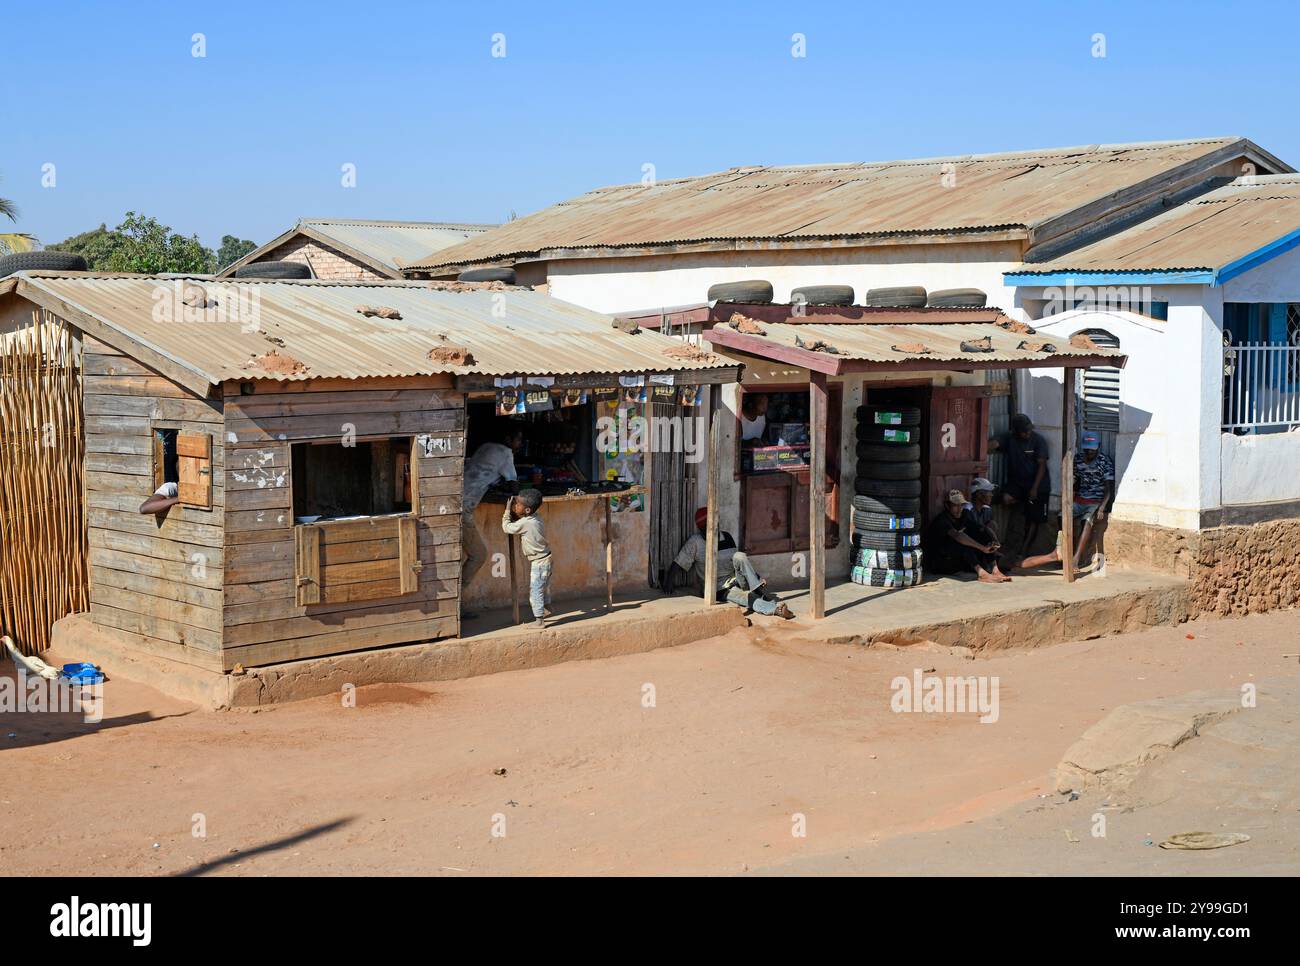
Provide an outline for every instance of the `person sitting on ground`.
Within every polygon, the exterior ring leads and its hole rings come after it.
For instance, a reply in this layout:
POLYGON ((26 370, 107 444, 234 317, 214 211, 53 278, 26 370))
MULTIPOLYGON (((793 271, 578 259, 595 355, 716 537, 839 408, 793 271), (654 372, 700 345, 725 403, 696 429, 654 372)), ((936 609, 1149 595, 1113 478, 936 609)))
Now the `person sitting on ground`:
MULTIPOLYGON (((759 576, 746 554, 738 550, 732 534, 719 530, 717 553, 717 600, 730 602, 755 613, 791 619, 793 615, 789 608, 766 591, 766 581, 759 576)), ((707 508, 699 508, 695 515, 696 532, 685 543, 664 577, 664 594, 672 594, 677 587, 690 582, 700 597, 704 595, 707 544, 705 538, 707 523, 707 508)))
POLYGON ((970 501, 965 508, 971 511, 978 523, 988 531, 996 542, 1000 539, 994 523, 993 499, 996 488, 992 482, 984 478, 976 478, 971 483, 970 501))
POLYGON ((927 527, 922 543, 926 569, 937 574, 954 574, 964 572, 974 572, 980 582, 995 583, 1010 582, 1009 578, 998 569, 998 552, 1001 546, 990 531, 979 523, 974 513, 968 509, 965 496, 958 490, 950 490, 944 506, 927 527))
POLYGON ((529 600, 537 628, 545 627, 545 618, 550 615, 550 581, 552 573, 551 549, 545 535, 545 530, 538 512, 543 500, 541 492, 535 489, 525 489, 508 501, 502 520, 502 531, 508 535, 521 537, 521 550, 531 566, 529 600))
MULTIPOLYGON (((1115 477, 1114 464, 1110 457, 1100 451, 1100 438, 1096 432, 1087 431, 1082 434, 1079 450, 1075 455, 1073 466, 1074 488, 1073 519, 1077 537, 1074 558, 1074 568, 1079 569, 1086 550, 1093 536, 1095 527, 1105 520, 1114 497, 1115 477)), ((1028 568, 1061 561, 1061 538, 1052 552, 1025 559, 1019 566, 1028 568)))

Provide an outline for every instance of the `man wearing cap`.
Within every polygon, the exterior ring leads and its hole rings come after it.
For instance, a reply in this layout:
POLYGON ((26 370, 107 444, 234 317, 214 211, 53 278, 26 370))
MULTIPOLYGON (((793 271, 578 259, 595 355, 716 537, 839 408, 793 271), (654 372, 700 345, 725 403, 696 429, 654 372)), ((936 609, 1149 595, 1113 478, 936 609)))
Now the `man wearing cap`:
POLYGON ((998 569, 998 553, 1000 546, 994 535, 979 523, 960 490, 950 490, 943 508, 930 523, 923 538, 924 559, 927 570, 942 574, 954 574, 967 571, 974 572, 980 582, 995 583, 1008 582, 1012 580, 998 569))
POLYGON ((1011 431, 994 437, 990 441, 990 450, 1002 452, 1006 458, 1006 479, 1003 496, 1005 503, 1021 505, 1026 528, 1019 548, 1022 553, 1036 539, 1039 525, 1047 520, 1051 486, 1048 464, 1049 453, 1046 439, 1034 430, 1033 423, 1026 414, 1018 413, 1011 417, 1011 431))
POLYGON ((992 482, 984 478, 977 478, 972 481, 970 489, 970 501, 966 506, 973 514, 978 523, 990 532, 996 540, 998 535, 993 522, 993 498, 996 488, 992 482))
MULTIPOLYGON (((738 549, 735 541, 729 532, 719 530, 717 553, 717 600, 730 602, 759 614, 791 619, 793 615, 789 608, 766 591, 766 581, 758 575, 747 555, 738 549)), ((679 586, 690 582, 700 596, 704 595, 705 569, 708 551, 705 536, 707 524, 707 508, 700 507, 694 517, 697 530, 684 544, 665 576, 664 592, 669 595, 679 586)))
MULTIPOLYGON (((1078 568, 1093 534, 1095 525, 1105 520, 1114 495, 1115 477, 1114 464, 1110 457, 1100 451, 1100 438, 1096 432, 1086 431, 1081 435, 1079 448, 1075 455, 1073 464, 1074 484, 1073 518, 1078 536, 1073 565, 1078 568)), ((1059 540, 1057 549, 1049 553, 1025 559, 1019 566, 1031 567, 1061 561, 1059 540)))

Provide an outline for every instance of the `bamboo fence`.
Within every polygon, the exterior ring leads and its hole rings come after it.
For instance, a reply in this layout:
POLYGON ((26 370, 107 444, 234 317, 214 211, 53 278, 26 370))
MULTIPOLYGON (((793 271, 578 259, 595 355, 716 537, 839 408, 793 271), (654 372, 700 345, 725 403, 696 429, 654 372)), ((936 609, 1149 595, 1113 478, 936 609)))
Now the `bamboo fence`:
POLYGON ((31 322, 0 336, 0 632, 10 635, 24 654, 35 654, 49 647, 52 623, 67 614, 87 610, 87 565, 83 475, 83 402, 78 346, 71 328, 62 320, 42 311, 33 313, 31 322))

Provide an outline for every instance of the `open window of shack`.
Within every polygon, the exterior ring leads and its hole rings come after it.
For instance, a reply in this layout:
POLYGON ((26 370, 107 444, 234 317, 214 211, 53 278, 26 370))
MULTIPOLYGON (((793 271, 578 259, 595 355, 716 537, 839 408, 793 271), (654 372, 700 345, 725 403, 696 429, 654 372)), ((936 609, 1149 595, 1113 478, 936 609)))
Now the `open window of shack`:
MULTIPOLYGON (((810 397, 807 385, 742 387, 736 426, 736 475, 740 483, 741 505, 741 545, 749 553, 795 552, 809 549, 809 499, 811 450, 810 397)), ((842 385, 830 384, 828 403, 826 477, 822 484, 827 492, 826 547, 837 546, 839 538, 840 422, 842 385)))
POLYGON ((295 595, 299 606, 342 604, 400 596, 418 592, 421 568, 417 544, 418 483, 411 458, 412 440, 409 436, 291 444, 291 480, 295 536, 295 595))

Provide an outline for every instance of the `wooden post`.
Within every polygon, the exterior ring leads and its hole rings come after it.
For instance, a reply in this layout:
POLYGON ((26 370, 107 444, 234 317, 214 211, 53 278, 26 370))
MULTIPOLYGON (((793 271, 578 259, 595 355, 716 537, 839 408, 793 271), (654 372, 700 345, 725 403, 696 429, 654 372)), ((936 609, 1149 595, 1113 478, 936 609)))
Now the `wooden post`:
POLYGON ((719 476, 722 462, 721 447, 722 436, 720 415, 722 386, 716 383, 709 387, 709 438, 707 496, 707 520, 704 538, 707 548, 705 566, 705 594, 706 606, 716 604, 718 582, 717 555, 719 524, 718 516, 719 476))
POLYGON ((810 371, 810 468, 809 487, 810 527, 809 574, 812 618, 819 619, 825 617, 826 474, 827 454, 828 396, 826 373, 810 371))
POLYGON ((612 610, 613 602, 613 542, 611 518, 611 507, 612 497, 603 497, 604 509, 605 533, 605 570, 607 597, 607 609, 612 610))
POLYGON ((513 621, 516 626, 520 623, 520 609, 518 593, 518 580, 516 566, 516 556, 515 551, 516 539, 514 535, 508 533, 507 537, 510 587, 513 615, 513 621))
POLYGON ((1075 397, 1075 369, 1067 367, 1063 371, 1062 442, 1061 483, 1061 518, 1062 536, 1061 551, 1064 577, 1068 584, 1074 581, 1073 489, 1075 397))

